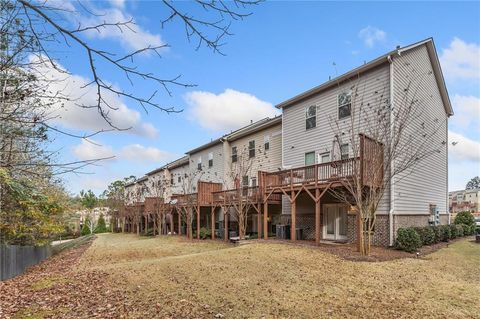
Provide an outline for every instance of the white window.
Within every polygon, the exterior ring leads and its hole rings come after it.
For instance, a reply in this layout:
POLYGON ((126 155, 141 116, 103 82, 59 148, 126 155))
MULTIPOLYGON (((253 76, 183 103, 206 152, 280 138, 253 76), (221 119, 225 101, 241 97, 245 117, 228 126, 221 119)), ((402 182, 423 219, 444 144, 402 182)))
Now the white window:
POLYGON ((197 161, 197 168, 198 170, 202 170, 202 160, 201 156, 200 156, 197 161))
POLYGON ((208 155, 208 165, 209 167, 213 167, 213 154, 211 151, 208 155))
POLYGON ((251 140, 253 141, 249 141, 249 158, 251 158, 255 157, 255 140, 251 140))
POLYGON ((305 166, 307 166, 315 164, 315 152, 307 152, 309 153, 305 153, 305 166))
POLYGON ((237 147, 232 147, 232 162, 237 162, 237 147))
POLYGON ((253 187, 256 187, 257 185, 257 179, 256 177, 252 177, 251 180, 251 185, 249 186, 253 187))
POLYGON ((270 137, 271 136, 268 135, 264 136, 264 147, 265 151, 268 150, 269 150, 270 137))
POLYGON ((330 161, 330 153, 328 152, 324 152, 326 153, 319 154, 319 162, 322 163, 326 163, 330 161))
POLYGON ((306 130, 317 127, 316 126, 316 106, 314 105, 310 106, 306 109, 306 130))
POLYGON ((341 159, 344 160, 349 158, 349 144, 342 144, 340 147, 341 159))
POLYGON ((338 118, 341 119, 348 117, 351 115, 351 92, 343 92, 345 93, 340 93, 338 96, 338 118))

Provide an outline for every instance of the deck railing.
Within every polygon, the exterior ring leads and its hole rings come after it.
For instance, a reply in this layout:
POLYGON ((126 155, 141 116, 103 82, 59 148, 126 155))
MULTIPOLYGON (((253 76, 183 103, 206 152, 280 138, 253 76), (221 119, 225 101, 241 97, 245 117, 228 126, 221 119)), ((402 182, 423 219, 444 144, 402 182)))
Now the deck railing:
MULTIPOLYGON (((214 192, 212 193, 213 197, 213 204, 228 204, 235 203, 241 201, 252 203, 259 203, 263 202, 263 193, 258 186, 253 186, 251 187, 245 187, 238 189, 233 189, 214 192)), ((269 201, 281 201, 281 195, 277 194, 273 194, 269 199, 269 201)))
POLYGON ((291 169, 268 173, 265 174, 265 186, 268 191, 269 188, 312 184, 317 184, 337 180, 341 178, 346 178, 354 175, 356 168, 360 163, 360 159, 359 157, 353 158, 306 166, 291 169))
POLYGON ((177 200, 177 202, 176 204, 181 206, 190 205, 197 205, 198 193, 192 193, 190 194, 177 194, 172 196, 172 199, 177 200))

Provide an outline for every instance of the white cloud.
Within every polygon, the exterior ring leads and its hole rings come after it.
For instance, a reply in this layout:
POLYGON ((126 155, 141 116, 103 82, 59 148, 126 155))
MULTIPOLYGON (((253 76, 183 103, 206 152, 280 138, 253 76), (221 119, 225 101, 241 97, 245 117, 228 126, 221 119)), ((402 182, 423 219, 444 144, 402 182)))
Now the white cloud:
POLYGON ((386 32, 375 27, 369 26, 368 26, 360 30, 358 35, 360 39, 362 39, 367 47, 372 47, 374 46, 376 42, 381 42, 385 40, 386 38, 386 32))
POLYGON ((125 48, 129 49, 138 50, 150 46, 154 47, 164 45, 166 45, 159 34, 152 33, 140 26, 135 20, 132 15, 124 10, 125 4, 123 0, 110 0, 112 7, 99 9, 95 7, 90 3, 88 10, 97 14, 95 15, 83 15, 81 9, 78 10, 79 14, 72 19, 75 26, 85 27, 98 25, 104 23, 114 23, 131 21, 134 23, 127 26, 121 26, 121 31, 117 25, 103 27, 83 32, 86 35, 93 38, 105 39, 109 38, 120 42, 125 48))
POLYGON ((471 130, 480 130, 480 98, 473 96, 466 96, 455 94, 452 100, 453 107, 455 114, 452 118, 451 123, 459 128, 468 129, 471 127, 471 130))
POLYGON ((109 160, 145 162, 165 162, 174 158, 174 155, 154 147, 148 147, 138 144, 131 144, 124 146, 118 150, 114 150, 111 146, 103 145, 99 142, 91 139, 88 140, 82 140, 81 143, 73 147, 72 152, 79 160, 88 160, 104 158, 109 158, 109 160))
POLYGON ((80 160, 90 160, 104 158, 110 158, 115 156, 113 149, 109 146, 100 145, 99 142, 92 140, 88 141, 86 140, 82 140, 81 143, 73 147, 73 154, 80 160))
MULTIPOLYGON (((31 60, 38 63, 36 71, 40 74, 39 78, 45 81, 45 86, 52 96, 60 92, 62 96, 68 97, 68 100, 52 105, 49 110, 52 118, 51 122, 55 124, 59 124, 67 128, 85 130, 94 132, 104 130, 108 130, 112 128, 99 113, 97 108, 83 108, 78 105, 88 106, 92 106, 96 105, 96 87, 92 85, 85 87, 91 81, 79 75, 69 75, 55 69, 47 62, 42 62, 41 57, 31 57, 31 60)), ((126 132, 146 137, 153 138, 158 137, 158 131, 152 124, 143 122, 139 112, 127 107, 118 96, 108 91, 103 91, 103 97, 114 109, 109 109, 106 105, 102 108, 113 125, 121 129, 131 129, 126 132)), ((57 66, 63 70, 62 65, 57 66)))
POLYGON ((472 140, 460 134, 450 131, 449 132, 449 155, 453 160, 460 161, 470 161, 475 162, 480 166, 480 142, 472 140))
POLYGON ((166 161, 172 158, 172 156, 170 153, 164 152, 154 147, 146 147, 139 144, 132 144, 126 146, 121 149, 119 157, 126 160, 141 161, 166 161))
POLYGON ((250 94, 241 92, 231 89, 226 89, 224 92, 217 95, 213 93, 202 91, 196 91, 186 94, 185 99, 190 108, 190 114, 193 121, 197 121, 203 127, 217 131, 224 131, 236 129, 248 124, 252 121, 256 121, 266 117, 273 117, 280 113, 272 104, 261 100, 250 94))
POLYGON ((480 79, 480 45, 475 43, 468 43, 458 38, 454 38, 449 47, 443 50, 440 59, 443 71, 446 77, 453 80, 458 79, 480 79))

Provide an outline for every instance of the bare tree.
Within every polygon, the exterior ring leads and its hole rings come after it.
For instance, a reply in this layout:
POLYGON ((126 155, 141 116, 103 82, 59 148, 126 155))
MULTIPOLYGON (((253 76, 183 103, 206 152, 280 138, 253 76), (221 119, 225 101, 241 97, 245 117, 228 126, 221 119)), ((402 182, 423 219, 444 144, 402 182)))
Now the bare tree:
POLYGON ((428 79, 434 76, 432 72, 420 73, 413 68, 408 75, 410 79, 406 87, 402 88, 403 96, 392 103, 393 97, 387 97, 388 87, 374 92, 372 97, 366 93, 366 80, 359 79, 350 83, 339 96, 339 105, 344 105, 346 111, 351 113, 348 121, 338 120, 337 116, 330 118, 330 124, 335 134, 335 141, 332 153, 332 172, 339 177, 344 187, 329 190, 335 197, 348 204, 353 205, 357 211, 357 233, 360 253, 369 255, 376 219, 376 213, 382 200, 386 200, 390 187, 418 170, 426 158, 445 150, 447 141, 436 133, 446 125, 445 120, 428 113, 425 104, 428 98, 420 97, 419 93, 425 86, 428 79))
POLYGON ((177 200, 176 206, 181 218, 187 226, 187 237, 193 240, 193 223, 194 215, 198 209, 197 204, 197 188, 198 182, 201 178, 204 173, 204 170, 197 170, 191 171, 191 170, 181 176, 181 184, 182 194, 177 200))
MULTIPOLYGON (((266 155, 259 147, 251 149, 246 144, 236 155, 235 161, 231 161, 227 176, 234 183, 234 189, 226 194, 230 197, 229 202, 231 205, 234 216, 238 223, 238 231, 240 239, 245 239, 249 212, 253 208, 258 209, 260 208, 254 206, 258 200, 260 195, 257 185, 249 185, 253 174, 257 174, 257 172, 253 170, 256 162, 261 163, 266 155)), ((227 208, 225 213, 228 214, 231 209, 227 208)), ((257 176, 255 175, 255 181, 257 176)))

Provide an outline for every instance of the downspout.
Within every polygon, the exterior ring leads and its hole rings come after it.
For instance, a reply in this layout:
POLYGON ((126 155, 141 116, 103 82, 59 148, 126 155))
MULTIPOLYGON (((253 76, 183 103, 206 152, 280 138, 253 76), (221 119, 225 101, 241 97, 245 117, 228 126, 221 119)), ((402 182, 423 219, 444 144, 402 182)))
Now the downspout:
MULTIPOLYGON (((386 58, 390 64, 390 119, 389 117, 390 125, 390 137, 391 139, 394 132, 394 116, 393 112, 394 104, 394 87, 393 83, 394 77, 393 78, 394 71, 394 67, 392 58, 390 55, 386 58)), ((389 219, 389 246, 393 246, 394 242, 394 224, 393 220, 394 216, 394 187, 393 178, 390 177, 389 189, 390 200, 389 219)), ((393 159, 391 159, 390 170, 390 176, 391 176, 394 170, 394 164, 395 164, 393 159)))

